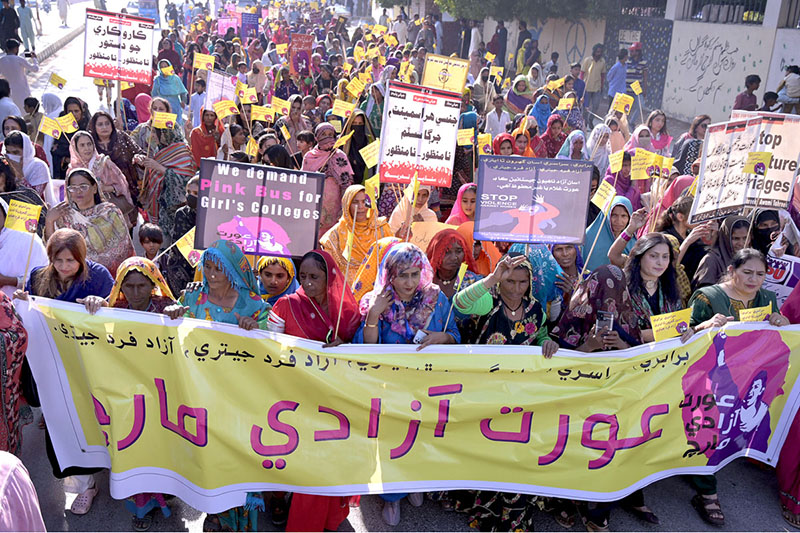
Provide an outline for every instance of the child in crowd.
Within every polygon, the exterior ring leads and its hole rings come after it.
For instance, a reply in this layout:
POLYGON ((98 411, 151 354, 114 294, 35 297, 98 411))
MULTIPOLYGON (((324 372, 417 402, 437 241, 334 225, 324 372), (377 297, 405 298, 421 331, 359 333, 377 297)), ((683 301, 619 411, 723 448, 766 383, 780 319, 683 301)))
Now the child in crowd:
POLYGON ((43 114, 40 108, 40 104, 38 99, 34 97, 26 97, 24 101, 24 108, 25 116, 23 117, 28 127, 28 132, 33 132, 34 137, 38 131, 41 120, 42 120, 43 114))
POLYGON ((764 105, 758 111, 775 112, 781 112, 782 104, 778 100, 779 96, 776 92, 768 91, 764 93, 764 105))
POLYGON ((737 95, 733 107, 734 110, 756 111, 758 107, 757 102, 757 98, 754 92, 759 88, 761 81, 760 76, 752 74, 745 77, 745 91, 737 95))
POLYGON ((194 83, 194 92, 191 96, 190 101, 190 109, 192 125, 193 128, 199 127, 202 121, 203 109, 207 95, 205 94, 206 82, 202 79, 196 79, 194 83))
POLYGON ((791 113, 794 108, 794 113, 800 113, 800 66, 796 65, 790 65, 786 67, 786 73, 785 77, 778 86, 778 101, 783 104, 783 113, 791 113))
POLYGON ((146 258, 152 261, 158 254, 164 240, 162 229, 157 225, 150 223, 144 223, 139 230, 139 240, 141 245, 144 250, 146 258))

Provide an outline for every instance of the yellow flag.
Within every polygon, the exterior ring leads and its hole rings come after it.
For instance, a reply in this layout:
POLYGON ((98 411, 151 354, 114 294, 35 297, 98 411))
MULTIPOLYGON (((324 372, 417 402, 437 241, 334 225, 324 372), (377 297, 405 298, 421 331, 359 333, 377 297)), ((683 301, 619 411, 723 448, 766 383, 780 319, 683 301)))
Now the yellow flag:
POLYGON ((78 130, 78 126, 77 122, 71 112, 63 116, 59 117, 56 119, 63 133, 70 133, 74 132, 78 130))
POLYGON ((695 177, 692 183, 687 192, 687 195, 692 196, 696 196, 698 184, 698 177, 695 177))
POLYGON ((253 157, 257 157, 259 148, 258 142, 251 136, 250 136, 247 143, 246 148, 246 152, 248 156, 253 157))
POLYGON ((121 88, 121 90, 124 91, 130 88, 134 87, 134 84, 128 82, 122 81, 120 82, 121 88))
POLYGON ((342 67, 345 73, 349 75, 353 67, 353 65, 349 63, 346 62, 342 64, 342 67))
POLYGON ((339 116, 339 117, 348 118, 355 108, 355 104, 348 102, 342 100, 336 99, 333 106, 332 111, 332 115, 339 116))
POLYGON ((650 318, 654 338, 656 342, 682 335, 689 327, 692 309, 690 308, 679 311, 652 316, 650 318))
POLYGON ((388 34, 384 36, 384 42, 389 46, 397 46, 399 43, 396 38, 392 35, 388 34))
POLYGON ((744 322, 759 322, 768 320, 769 316, 772 312, 772 304, 771 302, 766 306, 747 309, 743 309, 739 311, 739 321, 744 322))
POLYGON ((39 126, 39 131, 45 134, 50 136, 55 139, 59 138, 61 134, 61 129, 59 124, 56 120, 49 117, 45 115, 43 116, 39 126))
POLYGON ((213 106, 214 110, 217 115, 218 119, 222 120, 227 117, 234 114, 239 114, 236 104, 230 100, 221 100, 214 103, 213 106))
POLYGON ((353 52, 355 60, 359 62, 364 59, 365 52, 362 46, 358 45, 359 46, 355 46, 353 52))
POLYGON ((500 66, 492 66, 490 70, 490 76, 494 75, 495 76, 499 78, 502 78, 504 69, 504 67, 500 66))
POLYGON ((380 144, 380 140, 376 138, 376 140, 364 147, 359 150, 359 152, 367 168, 371 168, 377 166, 379 157, 380 144))
POLYGON ((388 29, 387 27, 382 25, 378 24, 374 25, 372 29, 372 33, 375 34, 379 36, 385 34, 388 29))
POLYGON ((193 61, 193 68, 202 70, 206 70, 210 71, 213 70, 215 63, 215 56, 207 54, 195 53, 193 61))
POLYGON ((634 100, 632 96, 622 93, 616 93, 616 94, 612 103, 612 110, 620 112, 626 115, 631 111, 634 100))
POLYGON ((274 118, 274 111, 269 107, 257 105, 251 105, 251 119, 258 121, 272 121, 274 118))
POLYGON ((354 97, 360 96, 364 89, 366 85, 360 79, 356 78, 350 81, 346 87, 347 92, 348 92, 354 97))
POLYGON ((195 249, 194 246, 196 228, 193 227, 177 241, 176 246, 187 261, 194 269, 199 262, 201 255, 201 251, 195 249))
POLYGON ((236 95, 241 99, 243 96, 247 88, 247 85, 241 82, 241 80, 237 80, 235 91, 236 95))
POLYGON ((576 101, 572 98, 561 98, 556 109, 559 110, 570 110, 573 106, 575 102, 576 101))
POLYGON ((335 149, 345 145, 350 139, 355 131, 351 131, 347 134, 339 138, 335 143, 333 147, 335 149))
POLYGON ((642 88, 640 82, 637 80, 630 84, 631 88, 634 93, 634 94, 639 95, 643 93, 642 88))
POLYGON ((8 229, 29 233, 35 233, 38 226, 38 222, 42 207, 12 199, 9 203, 8 212, 6 216, 5 225, 8 229))
POLYGON ((348 234, 345 249, 342 254, 345 260, 349 262, 351 257, 351 253, 354 239, 354 234, 351 230, 348 234))
POLYGON ((246 103, 250 103, 252 104, 258 102, 258 96, 255 87, 247 87, 244 92, 240 98, 242 102, 246 103))
POLYGON ((273 96, 271 106, 275 112, 285 116, 289 114, 289 111, 291 107, 287 100, 286 100, 273 96))
POLYGON ((161 73, 165 76, 174 75, 174 70, 173 66, 169 65, 160 68, 161 73))
POLYGON ((154 112, 152 115, 153 123, 152 121, 153 127, 161 129, 171 129, 175 126, 176 122, 177 115, 172 113, 160 112, 154 112))
POLYGON ((55 86, 59 89, 63 89, 67 82, 67 80, 52 72, 49 79, 49 83, 55 86))
POLYGON ((617 173, 622 169, 623 159, 625 154, 624 150, 620 150, 620 151, 613 153, 609 156, 610 169, 612 173, 617 173))
POLYGON ((490 133, 485 133, 483 134, 478 134, 477 138, 478 150, 479 155, 490 155, 492 152, 492 138, 490 133))
POLYGON ((457 132, 457 146, 470 146, 473 144, 474 136, 474 128, 469 128, 467 129, 459 129, 457 132))
POLYGON ((367 179, 364 184, 366 190, 366 194, 370 199, 372 209, 377 209, 377 199, 381 193, 379 193, 380 187, 379 174, 375 174, 372 178, 367 179))
POLYGON ((743 171, 746 173, 765 176, 773 155, 771 152, 749 152, 743 171))
POLYGON ((459 280, 459 284, 462 282, 465 275, 467 271, 468 267, 467 263, 463 262, 460 266, 457 276, 459 280))
POLYGON ((277 44, 276 47, 276 52, 281 55, 286 55, 286 54, 288 50, 288 43, 283 43, 281 44, 277 44))
POLYGON ((492 54, 492 53, 487 51, 484 57, 487 61, 492 62, 493 62, 496 57, 496 54, 492 54))
POLYGON ((288 140, 292 137, 287 127, 283 124, 280 125, 280 130, 284 138, 284 140, 288 140))
POLYGON ((602 181, 593 197, 592 196, 591 202, 599 208, 604 211, 607 209, 616 194, 616 190, 610 182, 606 181, 602 181))
POLYGON ((637 148, 631 162, 631 173, 630 180, 641 180, 650 178, 650 174, 648 173, 648 169, 654 161, 657 154, 648 151, 641 148, 637 148))

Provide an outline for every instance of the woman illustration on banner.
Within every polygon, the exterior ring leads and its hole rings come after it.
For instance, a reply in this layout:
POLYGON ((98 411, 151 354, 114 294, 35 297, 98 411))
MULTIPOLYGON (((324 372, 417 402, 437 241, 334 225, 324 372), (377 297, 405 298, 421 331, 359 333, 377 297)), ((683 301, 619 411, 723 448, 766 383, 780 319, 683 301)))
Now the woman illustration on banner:
POLYGON ((508 232, 513 234, 524 235, 544 235, 546 228, 556 227, 553 220, 559 216, 560 212, 558 208, 546 202, 543 196, 536 196, 532 204, 528 206, 522 206, 500 212, 493 212, 482 225, 482 231, 488 231, 493 227, 502 227, 516 223, 508 232))

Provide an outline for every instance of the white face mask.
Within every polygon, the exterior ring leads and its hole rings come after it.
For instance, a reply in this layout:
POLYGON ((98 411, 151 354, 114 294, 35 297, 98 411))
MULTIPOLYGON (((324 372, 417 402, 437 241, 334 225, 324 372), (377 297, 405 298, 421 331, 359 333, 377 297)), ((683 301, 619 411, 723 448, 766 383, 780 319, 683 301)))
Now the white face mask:
POLYGON ((8 158, 9 159, 15 162, 20 162, 22 156, 20 155, 7 153, 6 155, 8 158))

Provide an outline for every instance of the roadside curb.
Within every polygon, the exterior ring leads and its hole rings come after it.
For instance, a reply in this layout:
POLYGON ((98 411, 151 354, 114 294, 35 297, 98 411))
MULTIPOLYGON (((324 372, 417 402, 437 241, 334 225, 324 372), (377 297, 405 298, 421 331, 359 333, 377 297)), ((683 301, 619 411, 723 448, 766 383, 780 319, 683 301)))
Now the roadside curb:
POLYGON ((52 44, 48 45, 41 53, 37 54, 37 58, 39 62, 42 62, 55 54, 59 50, 65 46, 78 36, 84 33, 85 27, 85 21, 80 26, 69 32, 69 33, 52 44))

